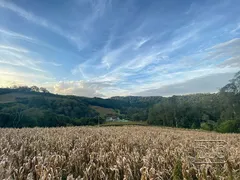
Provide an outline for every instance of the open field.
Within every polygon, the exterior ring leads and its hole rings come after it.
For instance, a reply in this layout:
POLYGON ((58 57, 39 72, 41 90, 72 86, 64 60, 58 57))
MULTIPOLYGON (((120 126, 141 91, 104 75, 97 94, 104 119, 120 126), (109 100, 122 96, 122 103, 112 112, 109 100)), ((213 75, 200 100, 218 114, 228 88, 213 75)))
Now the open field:
MULTIPOLYGON (((152 179, 175 179, 239 179, 240 175, 240 134, 223 134, 177 129, 153 127, 134 126, 128 127, 123 127, 70 127, 64 128, 0 129, 0 179, 16 179, 20 180, 29 179, 70 179, 107 179, 111 180, 116 179, 123 179, 128 180, 139 179, 143 180, 152 179), (195 140, 220 140, 226 142, 223 153, 224 157, 224 164, 205 164, 199 165, 193 162, 193 157, 197 156, 198 151, 195 140)), ((219 147, 212 152, 216 154, 219 147)))
POLYGON ((32 97, 35 95, 26 95, 19 93, 8 93, 10 94, 6 94, 0 95, 0 103, 5 103, 16 102, 16 98, 19 97, 24 98, 28 97, 32 97))
POLYGON ((106 115, 110 114, 115 115, 118 114, 111 108, 106 108, 98 106, 90 106, 90 107, 98 112, 103 119, 106 115))

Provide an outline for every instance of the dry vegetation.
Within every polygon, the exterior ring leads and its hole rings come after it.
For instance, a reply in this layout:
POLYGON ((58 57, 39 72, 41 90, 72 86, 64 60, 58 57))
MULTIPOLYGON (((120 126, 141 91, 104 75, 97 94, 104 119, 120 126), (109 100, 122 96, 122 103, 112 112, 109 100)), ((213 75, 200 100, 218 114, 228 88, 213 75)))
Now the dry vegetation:
POLYGON ((0 179, 16 179, 20 180, 27 179, 85 179, 107 179, 111 180, 116 179, 143 179, 141 180, 153 179, 239 179, 240 175, 240 135, 234 134, 223 134, 167 128, 149 127, 71 127, 67 128, 54 128, 12 129, 0 129, 0 179), (209 164, 197 166, 188 158, 195 155, 194 141, 197 139, 220 139, 227 141, 227 147, 225 153, 226 163, 218 165, 209 164))

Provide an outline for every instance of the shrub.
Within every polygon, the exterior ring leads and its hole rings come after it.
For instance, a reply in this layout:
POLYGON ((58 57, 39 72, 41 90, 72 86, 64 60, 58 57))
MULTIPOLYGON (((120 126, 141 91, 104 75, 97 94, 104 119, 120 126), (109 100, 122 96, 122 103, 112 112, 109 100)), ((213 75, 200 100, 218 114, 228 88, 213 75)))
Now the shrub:
POLYGON ((207 123, 201 123, 201 129, 205 130, 210 131, 212 130, 209 124, 207 123))
POLYGON ((239 125, 240 123, 236 120, 228 120, 226 121, 225 121, 219 124, 217 128, 217 131, 223 133, 228 133, 232 132, 235 133, 239 132, 239 125))

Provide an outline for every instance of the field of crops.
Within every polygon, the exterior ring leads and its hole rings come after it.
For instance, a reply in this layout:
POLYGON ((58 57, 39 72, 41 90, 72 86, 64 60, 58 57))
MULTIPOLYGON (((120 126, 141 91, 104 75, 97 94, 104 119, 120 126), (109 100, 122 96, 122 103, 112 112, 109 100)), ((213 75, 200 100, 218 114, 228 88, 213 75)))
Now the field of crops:
MULTIPOLYGON (((56 128, 9 129, 0 129, 0 179, 15 179, 19 180, 32 179, 39 179, 43 180, 48 179, 91 179, 95 180, 100 179, 106 179, 110 180, 119 179, 129 180, 138 179, 145 180, 162 179, 166 180, 173 179, 240 179, 240 134, 222 134, 206 132, 166 128, 137 126, 127 127, 78 127, 56 128), (218 140, 226 142, 222 151, 224 158, 222 162, 218 159, 215 159, 216 164, 211 163, 206 157, 201 161, 209 163, 197 164, 198 151, 202 150, 196 149, 196 140, 218 140)), ((212 147, 213 153, 217 154, 220 147, 212 147)))

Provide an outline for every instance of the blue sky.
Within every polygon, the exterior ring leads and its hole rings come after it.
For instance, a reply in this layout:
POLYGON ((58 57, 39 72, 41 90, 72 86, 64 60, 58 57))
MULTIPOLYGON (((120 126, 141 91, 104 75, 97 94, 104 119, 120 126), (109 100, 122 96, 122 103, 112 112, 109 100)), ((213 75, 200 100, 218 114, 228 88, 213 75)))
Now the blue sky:
POLYGON ((154 0, 150 1, 144 0, 73 0, 69 1, 51 0, 0 0, 0 86, 25 85, 36 85, 48 88, 51 92, 61 94, 72 94, 93 97, 107 97, 121 95, 132 95, 153 96, 157 95, 168 96, 175 94, 183 94, 205 92, 215 92, 232 78, 234 73, 240 70, 240 0, 154 0))

